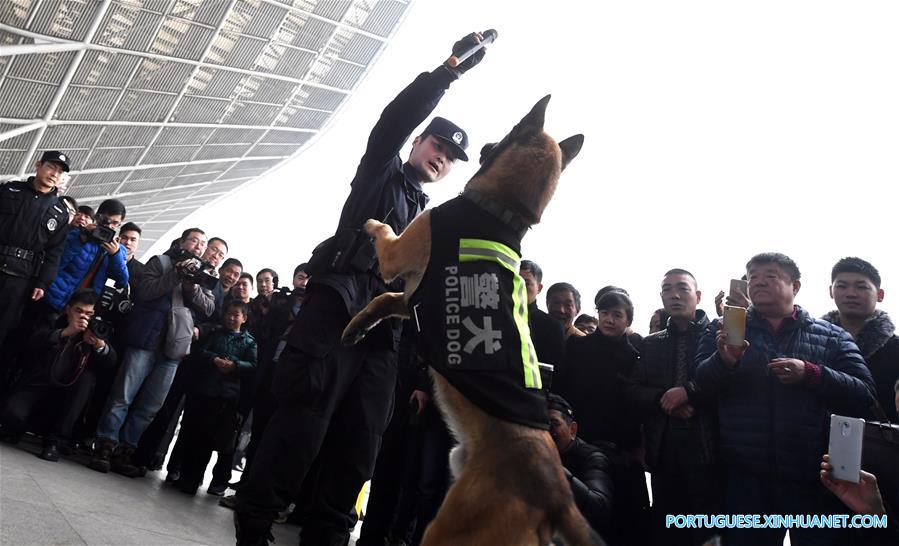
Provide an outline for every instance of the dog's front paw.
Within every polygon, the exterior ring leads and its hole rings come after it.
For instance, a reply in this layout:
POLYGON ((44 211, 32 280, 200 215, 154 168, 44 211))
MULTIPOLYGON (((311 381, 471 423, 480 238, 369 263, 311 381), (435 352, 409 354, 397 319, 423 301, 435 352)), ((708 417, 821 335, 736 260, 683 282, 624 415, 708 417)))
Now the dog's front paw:
POLYGON ((365 222, 364 226, 364 230, 372 237, 376 237, 378 231, 387 225, 374 219, 370 219, 365 222))

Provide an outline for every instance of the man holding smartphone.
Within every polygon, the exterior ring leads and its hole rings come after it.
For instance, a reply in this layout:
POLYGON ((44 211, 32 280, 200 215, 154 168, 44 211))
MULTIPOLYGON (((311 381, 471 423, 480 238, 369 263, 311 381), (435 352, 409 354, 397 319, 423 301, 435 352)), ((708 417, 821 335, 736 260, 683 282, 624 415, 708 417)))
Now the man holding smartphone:
MULTIPOLYGON (((746 265, 751 304, 747 313, 743 345, 727 345, 727 331, 717 319, 704 333, 696 357, 696 382, 699 388, 718 397, 720 452, 727 469, 725 514, 844 514, 846 509, 825 491, 818 478, 818 462, 827 445, 829 413, 867 418, 874 399, 874 382, 850 334, 832 324, 813 318, 793 301, 801 286, 799 269, 789 257, 779 253, 756 254, 746 265)), ((730 545, 782 544, 785 529, 728 529, 727 540, 730 545)), ((846 538, 841 530, 791 528, 791 544, 842 544, 846 538)))

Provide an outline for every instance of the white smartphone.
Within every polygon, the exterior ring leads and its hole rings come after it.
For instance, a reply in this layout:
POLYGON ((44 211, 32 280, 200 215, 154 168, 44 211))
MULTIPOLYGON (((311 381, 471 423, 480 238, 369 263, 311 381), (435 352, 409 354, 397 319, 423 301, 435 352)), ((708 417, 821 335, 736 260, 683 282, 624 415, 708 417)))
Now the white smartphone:
POLYGON ((832 469, 831 473, 834 478, 854 483, 859 483, 860 475, 865 419, 849 417, 831 414, 829 445, 828 450, 830 462, 832 469))

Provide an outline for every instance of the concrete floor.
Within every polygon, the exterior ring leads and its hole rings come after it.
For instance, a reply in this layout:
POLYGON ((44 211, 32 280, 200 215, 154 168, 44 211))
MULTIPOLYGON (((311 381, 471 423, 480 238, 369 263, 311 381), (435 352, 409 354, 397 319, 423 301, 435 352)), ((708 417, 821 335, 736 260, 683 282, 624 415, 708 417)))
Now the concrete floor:
MULTIPOLYGON (((144 478, 131 479, 114 473, 102 474, 85 467, 87 457, 79 455, 53 463, 39 459, 40 445, 36 440, 27 438, 15 446, 0 443, 0 544, 5 545, 127 545, 178 545, 199 544, 220 545, 235 544, 231 511, 217 505, 219 497, 207 495, 202 487, 195 497, 189 497, 164 483, 165 471, 151 472, 144 478)), ((290 525, 275 525, 273 531, 278 545, 297 544, 298 527, 290 525)))

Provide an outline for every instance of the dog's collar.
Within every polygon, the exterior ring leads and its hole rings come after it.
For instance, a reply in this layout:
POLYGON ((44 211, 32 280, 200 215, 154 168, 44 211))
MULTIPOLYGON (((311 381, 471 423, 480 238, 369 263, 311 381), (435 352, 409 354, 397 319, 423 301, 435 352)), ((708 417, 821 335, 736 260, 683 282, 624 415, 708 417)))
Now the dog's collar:
POLYGON ((523 239, 530 226, 521 216, 493 198, 487 196, 477 190, 469 189, 465 189, 460 195, 466 198, 492 215, 511 228, 516 234, 519 240, 523 239))

